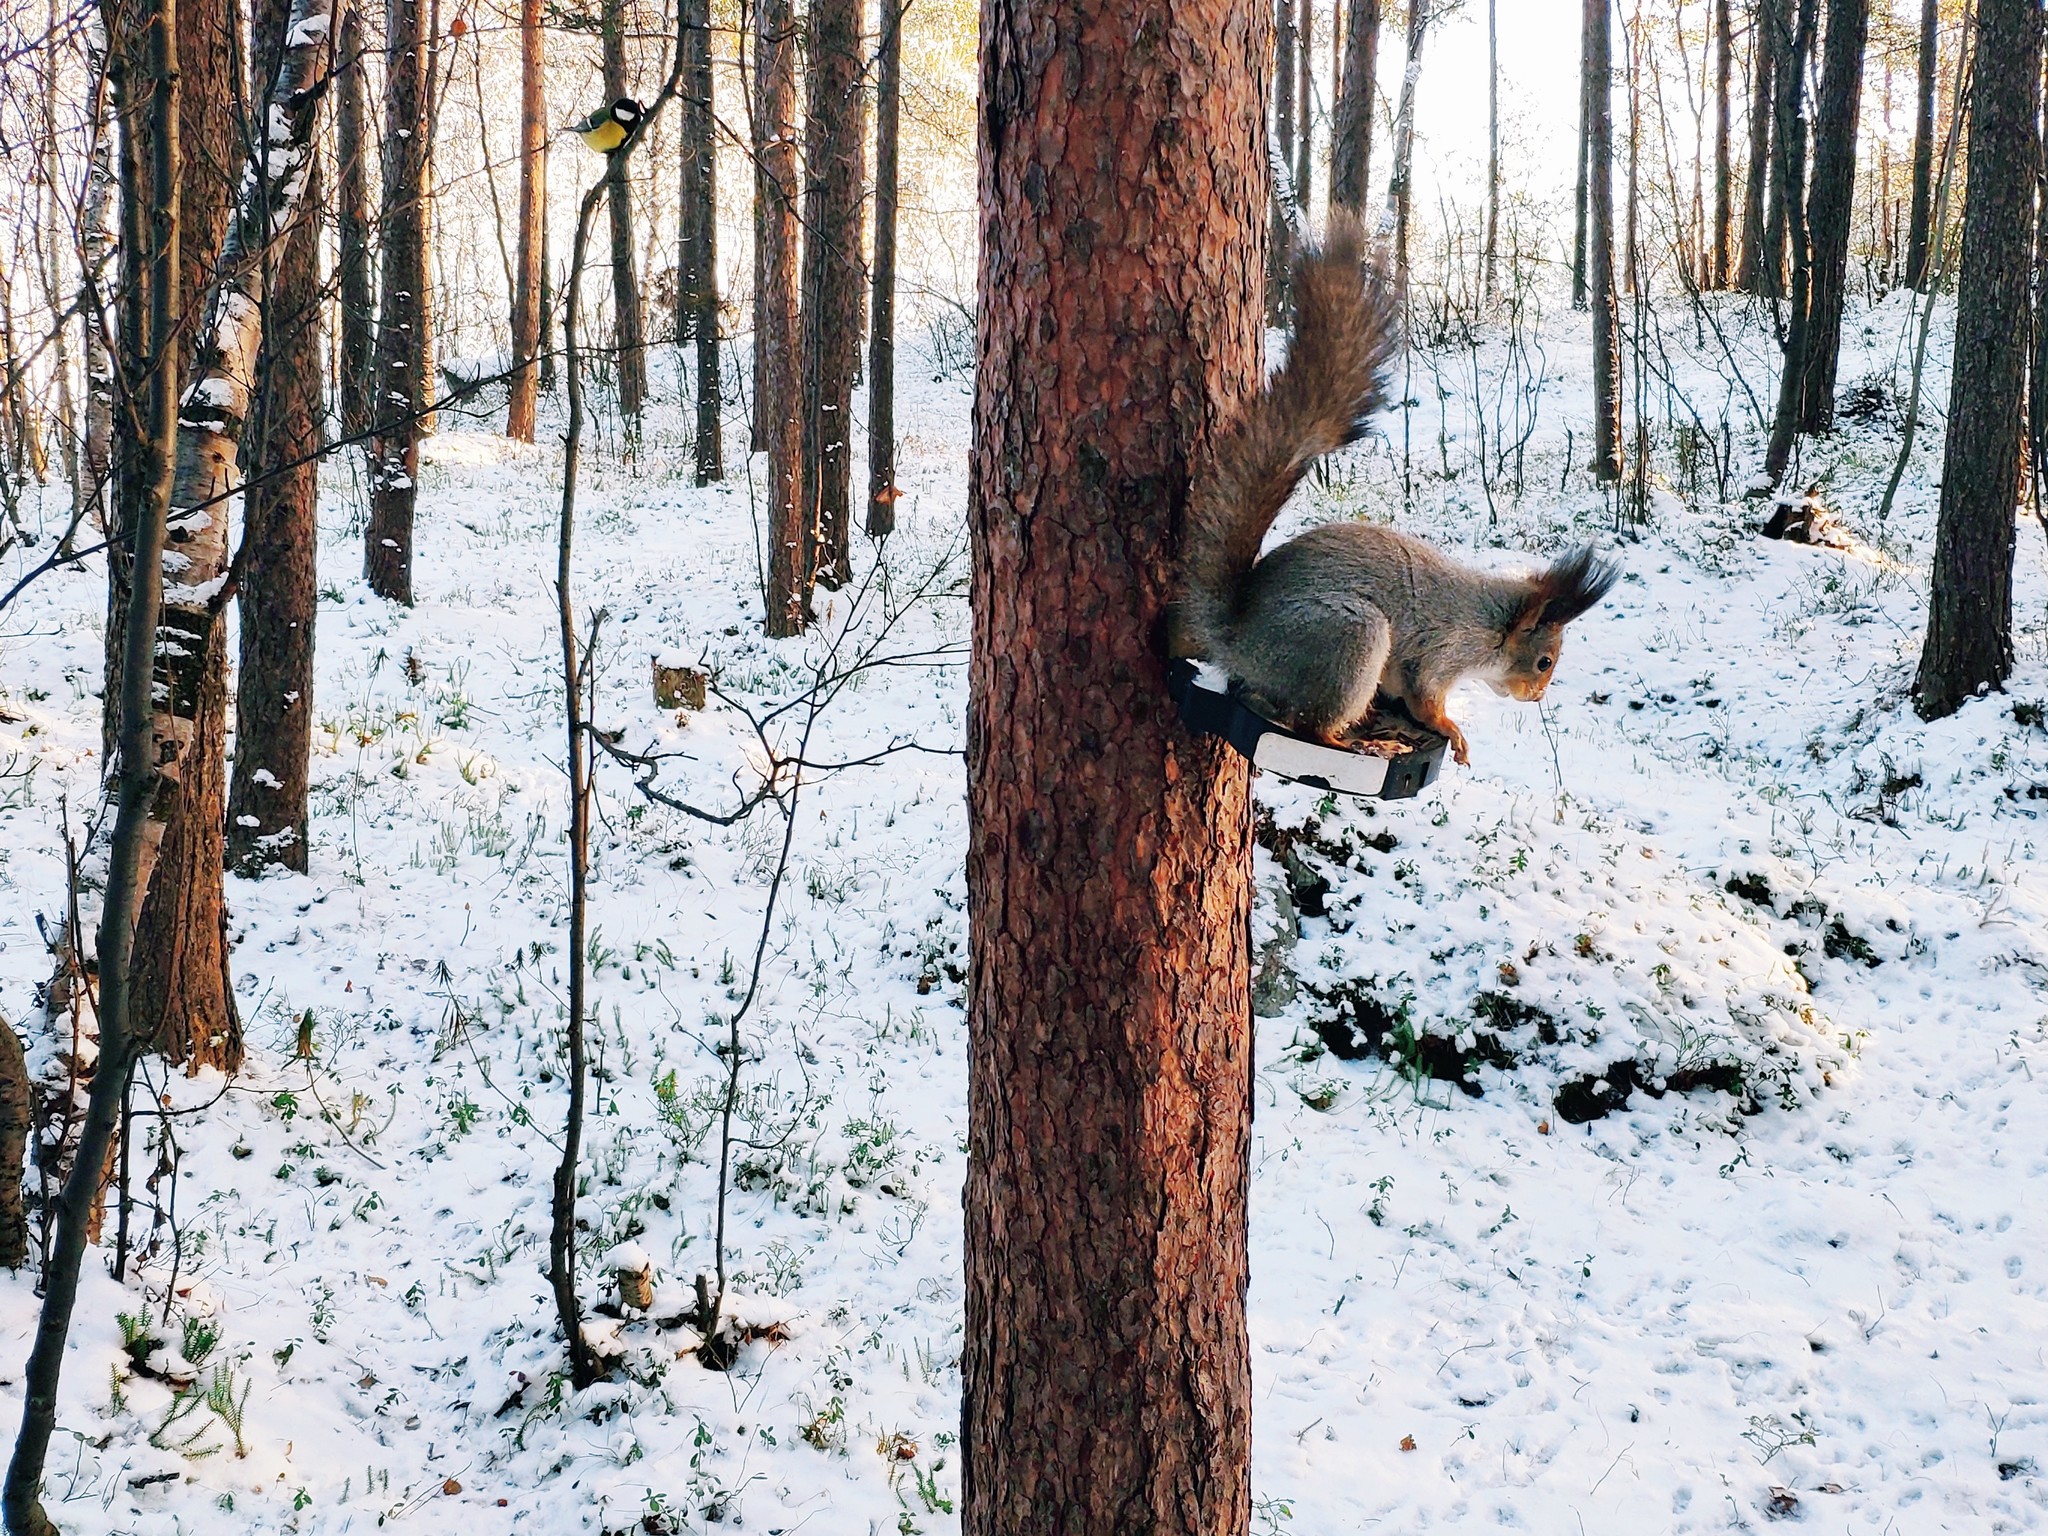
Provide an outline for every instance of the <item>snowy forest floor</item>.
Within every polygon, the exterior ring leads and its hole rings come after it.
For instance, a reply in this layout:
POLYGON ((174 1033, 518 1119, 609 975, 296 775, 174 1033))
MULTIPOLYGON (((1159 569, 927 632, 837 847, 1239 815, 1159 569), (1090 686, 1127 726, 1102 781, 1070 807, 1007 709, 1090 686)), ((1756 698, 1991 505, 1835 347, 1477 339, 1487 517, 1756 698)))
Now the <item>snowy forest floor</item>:
MULTIPOLYGON (((2048 1177, 2047 564, 2038 528, 2020 529, 2013 684, 1933 726, 1912 714, 1942 438, 1942 361, 1896 510, 1878 521, 1911 344, 1906 295, 1851 315, 1841 378, 1860 412, 1800 467, 1855 536, 1847 550, 1763 542, 1712 473, 1726 414, 1740 479, 1762 454, 1744 389, 1772 398, 1768 324, 1735 300, 1717 308, 1726 347, 1679 309, 1659 313, 1671 384, 1652 384, 1653 442, 1662 484, 1640 534, 1616 542, 1613 504, 1584 471, 1590 356, 1568 311, 1534 347, 1497 332, 1415 362, 1413 405, 1317 479, 1287 523, 1345 514, 1387 519, 1492 564, 1601 537, 1628 576, 1572 633, 1543 711, 1466 688, 1453 699, 1475 757, 1413 801, 1368 807, 1267 780, 1251 1244, 1258 1531, 1724 1532, 1782 1517, 1850 1533, 2048 1529, 2048 1205, 2028 1183, 2048 1177)), ((179 1171, 137 1215, 153 1254, 126 1290, 89 1260, 47 1496, 66 1531, 956 1531, 964 1037, 965 470, 971 384, 905 359, 902 528, 806 639, 763 641, 748 479, 692 489, 680 414, 657 409, 635 464, 611 435, 584 479, 578 603, 603 609, 597 722, 664 752, 663 790, 717 810, 751 786, 760 744, 732 703, 679 719, 652 704, 650 657, 705 661, 731 701, 772 709, 857 653, 871 660, 832 691, 805 756, 832 763, 904 749, 806 783, 747 1043, 728 1257, 756 1339, 730 1374, 699 1367, 675 1319, 711 1253, 723 1021, 745 987, 784 825, 772 806, 723 831, 643 799, 618 766, 601 767, 590 954, 600 1013, 583 1201, 586 1305, 611 1295, 601 1258, 630 1238, 661 1271, 653 1315, 616 1324, 613 1379, 569 1394, 545 1278, 548 1187, 559 1128, 566 803, 552 586, 558 459, 447 415, 422 472, 415 609, 374 600, 359 579, 361 490, 345 464, 324 478, 311 875, 229 881, 234 975, 251 1060, 237 1080, 170 1078, 179 1171), (125 1367, 124 1311, 195 1360, 220 1405, 172 1418, 170 1389, 125 1367)), ((32 772, 0 782, 0 1007, 19 1021, 49 964, 34 920, 62 897, 61 805, 75 823, 96 798, 103 576, 96 568, 42 579, 0 624, 0 764, 32 772)), ((36 1302, 27 1273, 0 1284, 0 1418, 11 1433, 36 1302)), ((793 750, 803 709, 769 726, 793 750)))

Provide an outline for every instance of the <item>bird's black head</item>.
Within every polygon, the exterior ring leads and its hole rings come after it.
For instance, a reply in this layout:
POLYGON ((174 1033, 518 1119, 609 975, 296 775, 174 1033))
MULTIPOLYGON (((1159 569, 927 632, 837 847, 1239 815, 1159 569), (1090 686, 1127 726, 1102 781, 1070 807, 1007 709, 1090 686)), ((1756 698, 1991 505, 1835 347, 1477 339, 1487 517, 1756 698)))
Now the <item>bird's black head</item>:
POLYGON ((643 109, 637 101, 629 97, 621 97, 612 104, 611 111, 613 117, 623 126, 629 129, 636 125, 643 114, 643 109))

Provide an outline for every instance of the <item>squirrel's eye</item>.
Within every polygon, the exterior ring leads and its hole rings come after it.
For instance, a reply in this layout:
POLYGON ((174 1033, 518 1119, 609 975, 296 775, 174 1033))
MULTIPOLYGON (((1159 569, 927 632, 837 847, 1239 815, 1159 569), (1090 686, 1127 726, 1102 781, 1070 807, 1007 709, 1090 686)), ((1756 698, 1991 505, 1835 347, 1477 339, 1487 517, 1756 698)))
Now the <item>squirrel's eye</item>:
POLYGON ((1539 672, 1547 672, 1553 667, 1553 658, 1547 657, 1542 657, 1537 660, 1536 667, 1539 672))

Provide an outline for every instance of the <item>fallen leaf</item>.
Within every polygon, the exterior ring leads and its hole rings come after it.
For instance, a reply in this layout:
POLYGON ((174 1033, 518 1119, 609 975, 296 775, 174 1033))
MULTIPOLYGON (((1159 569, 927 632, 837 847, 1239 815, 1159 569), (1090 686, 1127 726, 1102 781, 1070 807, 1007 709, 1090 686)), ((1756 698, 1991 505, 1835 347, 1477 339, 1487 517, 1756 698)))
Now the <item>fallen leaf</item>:
POLYGON ((456 1479, 451 1477, 442 1484, 442 1491, 444 1495, 452 1496, 459 1494, 462 1490, 462 1484, 456 1479))
POLYGON ((1417 1443, 1412 1435, 1404 1435, 1400 1443, 1400 1449, 1405 1452, 1411 1452, 1417 1450, 1417 1443))

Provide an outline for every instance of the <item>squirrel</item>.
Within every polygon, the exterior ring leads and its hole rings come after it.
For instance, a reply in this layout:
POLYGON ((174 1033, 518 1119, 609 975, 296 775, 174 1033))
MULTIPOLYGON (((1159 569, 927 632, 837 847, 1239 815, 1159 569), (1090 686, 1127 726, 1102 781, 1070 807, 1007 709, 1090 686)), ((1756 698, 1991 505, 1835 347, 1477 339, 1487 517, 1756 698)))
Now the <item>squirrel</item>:
POLYGON ((1334 218, 1320 249, 1303 253, 1293 272, 1294 315, 1286 363, 1215 443, 1192 481, 1171 624, 1171 648, 1221 667, 1257 711, 1298 734, 1341 747, 1371 715, 1377 694, 1398 700, 1417 723, 1449 739, 1457 763, 1470 765, 1466 736, 1444 711, 1447 692, 1469 676, 1523 702, 1541 700, 1554 673, 1564 627, 1604 597, 1621 572, 1586 546, 1533 574, 1503 577, 1465 567, 1422 540, 1368 523, 1343 522, 1314 527, 1259 558, 1263 537, 1313 462, 1363 436, 1367 419, 1387 402, 1386 373, 1401 344, 1396 299, 1380 270, 1367 260, 1364 235, 1354 217, 1334 218))

